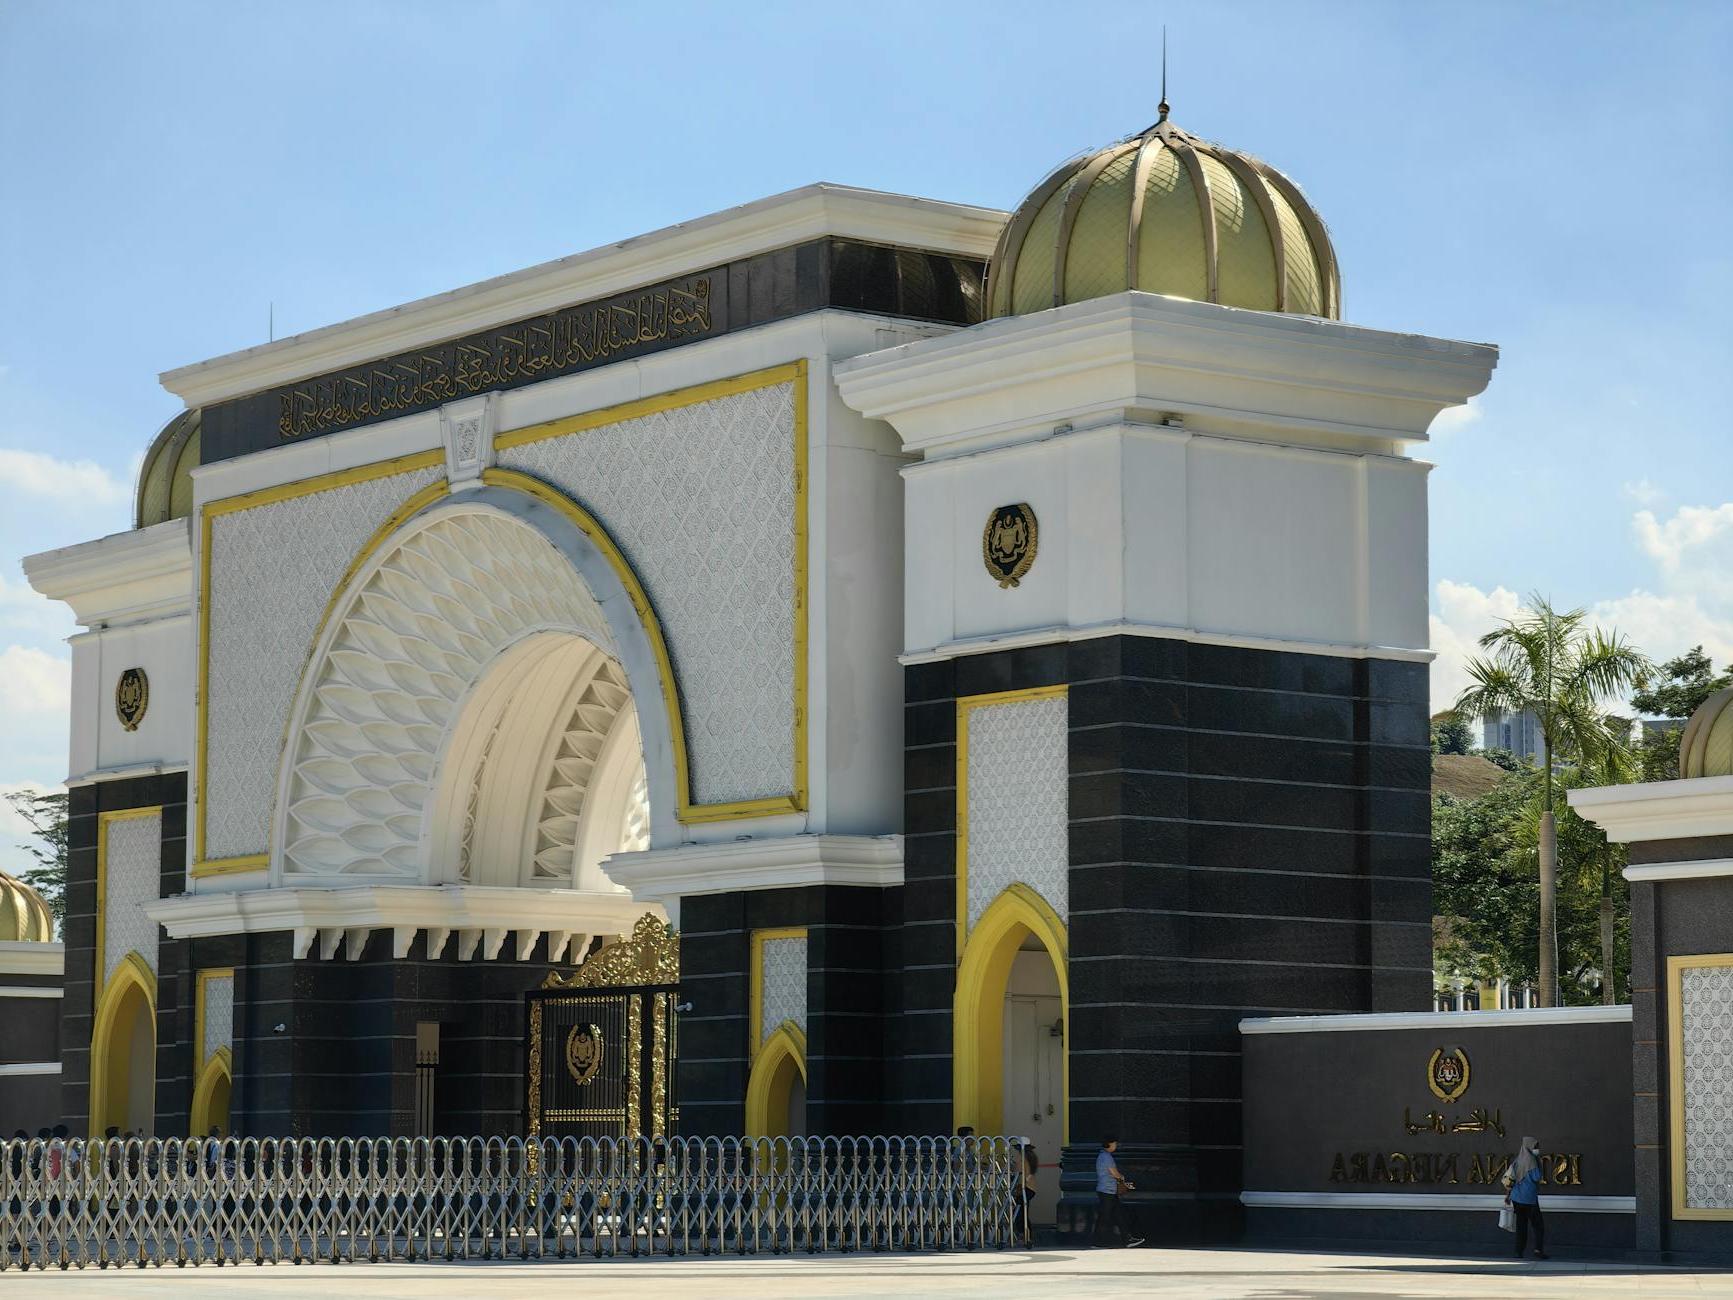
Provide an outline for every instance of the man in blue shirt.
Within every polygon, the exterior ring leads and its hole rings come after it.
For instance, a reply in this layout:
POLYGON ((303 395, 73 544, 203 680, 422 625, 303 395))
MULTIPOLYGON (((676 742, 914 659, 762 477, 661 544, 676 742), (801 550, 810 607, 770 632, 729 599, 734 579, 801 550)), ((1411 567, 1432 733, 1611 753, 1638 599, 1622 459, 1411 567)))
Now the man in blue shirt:
POLYGON ((1129 1247, 1141 1245, 1145 1238, 1136 1236, 1126 1237, 1122 1229, 1120 1210, 1120 1192, 1134 1190, 1134 1185, 1124 1178, 1117 1165, 1115 1154, 1118 1138, 1110 1135, 1103 1140, 1095 1165, 1098 1207, 1093 1244, 1102 1245, 1104 1236, 1111 1235, 1113 1241, 1129 1247))

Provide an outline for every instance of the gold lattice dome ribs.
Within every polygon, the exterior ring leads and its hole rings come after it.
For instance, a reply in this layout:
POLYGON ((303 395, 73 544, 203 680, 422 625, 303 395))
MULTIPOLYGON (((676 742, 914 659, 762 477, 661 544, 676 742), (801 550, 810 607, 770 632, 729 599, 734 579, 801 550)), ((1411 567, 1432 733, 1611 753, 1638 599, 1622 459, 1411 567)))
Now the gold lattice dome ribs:
POLYGON ((0 871, 0 942, 51 942, 53 938, 53 924, 51 911, 40 895, 26 883, 0 871))
POLYGON ((1691 716, 1681 735, 1679 757, 1679 775, 1680 779, 1733 775, 1733 706, 1733 688, 1727 688, 1710 695, 1691 716))
POLYGON ((1139 135, 1062 165, 1028 196, 1009 219, 990 267, 989 314, 995 317, 1028 313, 1133 289, 1244 308, 1340 318, 1340 286, 1335 258, 1324 224, 1293 182, 1261 160, 1196 138, 1168 121, 1164 104, 1161 120, 1139 135))

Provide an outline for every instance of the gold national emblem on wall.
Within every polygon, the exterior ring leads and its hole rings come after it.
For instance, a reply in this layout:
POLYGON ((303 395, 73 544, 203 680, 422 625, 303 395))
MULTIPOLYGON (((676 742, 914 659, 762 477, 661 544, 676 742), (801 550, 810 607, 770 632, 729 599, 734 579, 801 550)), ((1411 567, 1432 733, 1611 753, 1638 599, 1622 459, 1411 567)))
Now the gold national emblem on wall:
POLYGON ((117 717, 126 731, 131 732, 137 730, 148 709, 149 693, 148 678, 143 668, 131 667, 122 672, 117 682, 115 697, 115 709, 117 717))
POLYGON ((1468 1090, 1470 1079, 1470 1064, 1465 1050, 1460 1047, 1439 1048, 1432 1053, 1427 1066, 1427 1080, 1430 1090, 1439 1098, 1447 1102, 1455 1101, 1468 1090))
POLYGON ((982 548, 985 567, 1001 588, 1016 587, 1032 565, 1037 552, 1038 526, 1035 514, 1026 502, 997 507, 990 515, 983 533, 982 548))
POLYGON ((589 1083, 596 1075, 600 1069, 603 1057, 603 1040, 600 1027, 590 1024, 573 1025, 567 1036, 565 1044, 565 1062, 568 1072, 575 1083, 581 1085, 589 1083))

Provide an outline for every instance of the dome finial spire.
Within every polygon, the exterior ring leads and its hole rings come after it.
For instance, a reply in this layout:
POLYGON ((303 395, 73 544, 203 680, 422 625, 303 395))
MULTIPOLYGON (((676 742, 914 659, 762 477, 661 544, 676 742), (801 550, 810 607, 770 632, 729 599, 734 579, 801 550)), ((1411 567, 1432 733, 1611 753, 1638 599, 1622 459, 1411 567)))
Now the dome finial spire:
POLYGON ((1167 96, 1167 30, 1164 23, 1162 31, 1162 63, 1161 96, 1158 106, 1158 123, 1168 120, 1170 109, 1167 96))

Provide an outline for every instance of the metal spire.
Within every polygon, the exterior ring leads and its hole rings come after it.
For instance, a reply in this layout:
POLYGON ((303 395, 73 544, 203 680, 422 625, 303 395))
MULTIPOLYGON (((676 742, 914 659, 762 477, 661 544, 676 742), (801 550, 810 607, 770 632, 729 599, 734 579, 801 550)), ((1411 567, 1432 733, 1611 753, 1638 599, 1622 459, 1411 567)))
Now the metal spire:
POLYGON ((1170 108, 1167 97, 1167 30, 1164 23, 1162 34, 1162 66, 1161 97, 1158 107, 1159 116, 1158 123, 1168 119, 1170 108))

